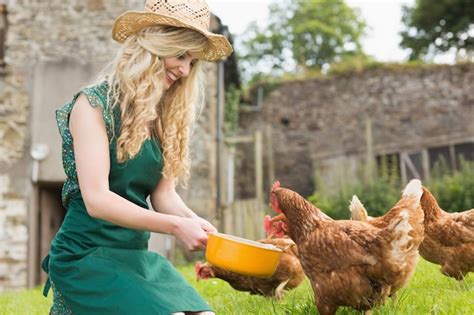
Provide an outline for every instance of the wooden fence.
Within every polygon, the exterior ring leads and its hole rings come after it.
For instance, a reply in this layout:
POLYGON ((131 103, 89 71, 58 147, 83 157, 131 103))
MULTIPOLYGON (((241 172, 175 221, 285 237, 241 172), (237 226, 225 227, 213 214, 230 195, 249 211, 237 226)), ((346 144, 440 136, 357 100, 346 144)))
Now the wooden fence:
MULTIPOLYGON (((264 204, 263 189, 263 178, 264 174, 263 165, 263 150, 269 148, 264 148, 264 143, 263 139, 264 135, 262 131, 258 130, 253 134, 236 136, 230 137, 226 137, 224 141, 226 148, 222 153, 222 162, 220 166, 222 169, 219 183, 220 187, 220 205, 218 211, 219 230, 229 234, 255 240, 263 238, 265 234, 263 223, 263 218, 269 207, 264 204), (254 144, 254 169, 255 197, 246 199, 236 199, 234 195, 235 177, 235 159, 237 148, 240 144, 250 144, 254 144)), ((273 173, 273 170, 269 170, 270 177, 273 173)), ((268 128, 267 132, 271 132, 268 128)))
POLYGON ((238 200, 224 208, 223 214, 224 230, 225 233, 254 240, 257 240, 265 237, 265 232, 263 223, 263 219, 267 211, 268 207, 256 198, 252 199, 238 200))

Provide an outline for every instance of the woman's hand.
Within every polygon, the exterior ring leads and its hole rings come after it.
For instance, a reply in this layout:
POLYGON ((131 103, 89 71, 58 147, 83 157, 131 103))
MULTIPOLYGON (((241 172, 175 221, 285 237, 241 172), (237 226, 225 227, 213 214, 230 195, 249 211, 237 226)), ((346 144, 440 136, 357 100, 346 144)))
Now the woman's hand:
POLYGON ((193 218, 197 220, 201 223, 202 230, 203 229, 207 234, 217 232, 217 229, 208 221, 200 217, 193 218))
POLYGON ((209 222, 199 217, 195 218, 188 218, 176 217, 180 219, 179 220, 174 231, 173 230, 173 235, 184 244, 187 249, 192 251, 199 250, 204 250, 206 247, 208 238, 207 234, 216 230, 209 222))

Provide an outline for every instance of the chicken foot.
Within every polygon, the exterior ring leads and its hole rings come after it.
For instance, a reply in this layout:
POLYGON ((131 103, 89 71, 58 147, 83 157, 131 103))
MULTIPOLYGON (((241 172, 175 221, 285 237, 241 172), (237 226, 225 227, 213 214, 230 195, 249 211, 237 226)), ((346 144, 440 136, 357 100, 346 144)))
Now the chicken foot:
POLYGON ((286 285, 290 280, 291 279, 287 279, 278 285, 278 286, 275 290, 275 296, 276 300, 281 300, 284 294, 284 289, 286 285))

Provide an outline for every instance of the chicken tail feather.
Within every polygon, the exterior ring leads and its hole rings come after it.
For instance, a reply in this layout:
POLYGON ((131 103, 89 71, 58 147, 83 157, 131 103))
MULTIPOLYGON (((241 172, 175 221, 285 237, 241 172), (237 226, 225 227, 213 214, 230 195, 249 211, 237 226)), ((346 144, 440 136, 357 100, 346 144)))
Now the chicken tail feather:
POLYGON ((402 196, 405 197, 416 197, 417 200, 420 200, 423 193, 422 185, 420 180, 416 179, 412 179, 407 185, 404 190, 402 196))
POLYGON ((367 221, 368 217, 367 211, 366 210, 362 203, 356 195, 353 195, 349 206, 349 210, 351 211, 351 218, 352 220, 361 221, 367 221))

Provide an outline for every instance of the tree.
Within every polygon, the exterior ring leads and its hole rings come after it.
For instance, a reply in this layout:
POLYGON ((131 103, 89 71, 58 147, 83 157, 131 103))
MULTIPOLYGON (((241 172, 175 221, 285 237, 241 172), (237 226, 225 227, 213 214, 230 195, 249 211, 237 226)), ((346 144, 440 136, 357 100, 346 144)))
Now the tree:
POLYGON ((471 0, 416 0, 413 7, 404 6, 402 20, 407 28, 401 32, 402 40, 400 46, 411 49, 410 59, 412 60, 424 57, 430 57, 440 52, 444 52, 449 51, 452 47, 456 49, 457 53, 461 52, 468 53, 474 51, 474 2, 471 0))
POLYGON ((242 42, 244 50, 240 57, 244 74, 255 74, 255 70, 268 69, 267 73, 279 74, 290 71, 303 72, 309 70, 319 71, 332 62, 342 58, 347 55, 362 53, 361 45, 359 41, 364 31, 366 25, 355 10, 346 5, 343 0, 276 0, 270 6, 270 14, 268 24, 261 28, 254 22, 248 29, 247 35, 242 42))

